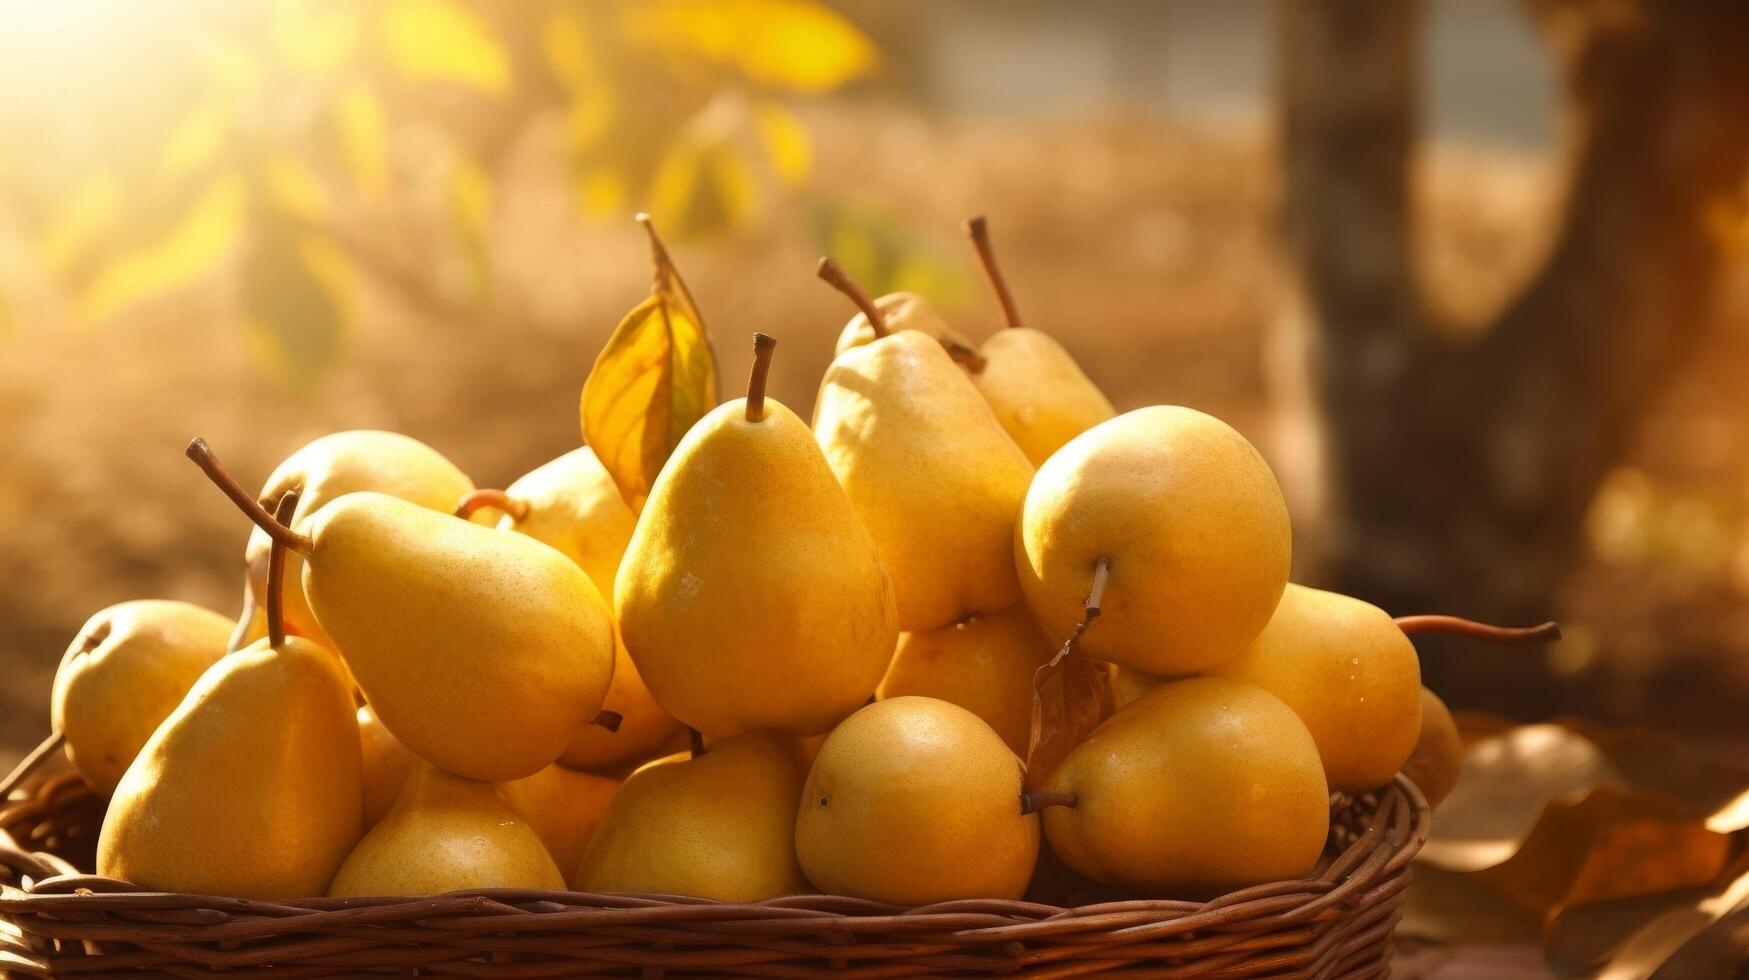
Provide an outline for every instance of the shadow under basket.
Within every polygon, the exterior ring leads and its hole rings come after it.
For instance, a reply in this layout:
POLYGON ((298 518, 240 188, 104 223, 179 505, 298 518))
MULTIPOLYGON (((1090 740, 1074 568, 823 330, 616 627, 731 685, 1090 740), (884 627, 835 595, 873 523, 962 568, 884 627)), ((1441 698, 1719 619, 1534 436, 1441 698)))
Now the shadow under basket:
POLYGON ((1419 790, 1404 776, 1374 794, 1334 800, 1330 843, 1316 873, 1303 879, 1257 885, 1210 901, 1126 900, 1067 907, 1021 901, 963 900, 907 910, 838 896, 805 895, 740 905, 668 896, 613 895, 496 889, 419 899, 316 899, 279 903, 143 891, 123 882, 89 875, 104 803, 64 770, 32 779, 0 803, 0 974, 24 976, 318 976, 367 974, 476 977, 669 976, 882 977, 996 974, 1029 977, 1065 977, 1107 972, 1155 977, 1379 977, 1389 972, 1391 940, 1413 857, 1427 837, 1429 810, 1419 790))

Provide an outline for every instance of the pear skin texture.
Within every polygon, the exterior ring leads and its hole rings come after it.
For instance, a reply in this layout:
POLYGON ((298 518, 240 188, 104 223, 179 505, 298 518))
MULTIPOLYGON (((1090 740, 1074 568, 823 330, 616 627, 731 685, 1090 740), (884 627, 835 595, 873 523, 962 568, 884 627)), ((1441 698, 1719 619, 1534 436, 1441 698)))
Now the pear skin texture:
POLYGON ((1098 559, 1109 558, 1110 570, 1101 613, 1078 642, 1083 655, 1167 677, 1205 672, 1239 655, 1270 619, 1287 581, 1291 551, 1289 517, 1282 493, 1266 462, 1243 436, 1216 418, 1181 406, 1153 406, 1123 414, 1074 438, 1047 461, 1028 490, 1013 545, 1020 581, 1035 618, 1048 637, 1067 637, 1082 618, 1098 559))
POLYGON ((598 713, 611 678, 614 642, 611 618, 600 595, 580 568, 558 551, 524 535, 503 533, 381 493, 361 492, 344 496, 320 510, 306 527, 314 542, 304 571, 304 589, 317 616, 379 719, 412 753, 456 775, 484 781, 505 781, 530 775, 557 759, 579 727, 598 713))
POLYGON ((1326 844, 1329 798, 1315 743, 1298 716, 1276 697, 1251 684, 1224 678, 1194 678, 1161 685, 1115 713, 1069 754, 1046 782, 1045 791, 1076 794, 1076 806, 1044 808, 1044 829, 1054 850, 1072 870, 1095 880, 1140 890, 1160 898, 1202 898, 1258 883, 1299 877, 1312 869, 1326 844))
POLYGON ((1331 790, 1364 793, 1389 783, 1413 752, 1421 730, 1421 687, 1418 654, 1409 639, 1384 611, 1366 602, 1340 594, 1289 584, 1270 622, 1242 655, 1211 672, 1256 684, 1284 701, 1305 723, 1318 746, 1331 790))
POLYGON ((1454 788, 1461 774, 1464 749, 1456 723, 1444 702, 1428 689, 1422 688, 1420 692, 1421 708, 1421 727, 1418 742, 1402 771, 1419 787, 1431 806, 1437 806, 1454 788))
POLYGON ((359 739, 350 686, 332 653, 296 636, 277 650, 262 642, 228 656, 208 670, 147 743, 118 786, 107 811, 98 840, 96 873, 153 890, 283 901, 321 895, 363 830, 363 781, 359 739))
POLYGON ((1005 328, 989 337, 978 350, 986 362, 983 370, 970 375, 1001 424, 1035 466, 1041 466, 1056 450, 1087 429, 1116 416, 1115 409, 1100 389, 1089 379, 1067 351, 1049 334, 1028 327, 1005 328))
POLYGON ((750 732, 715 743, 696 759, 683 754, 652 762, 631 775, 608 806, 572 882, 579 891, 686 895, 728 902, 753 902, 812 891, 797 865, 794 838, 795 815, 805 774, 794 740, 777 732, 750 732))
POLYGON ((624 501, 611 477, 588 446, 568 452, 524 475, 504 489, 507 495, 528 505, 526 516, 519 521, 503 514, 498 521, 499 529, 514 529, 554 547, 582 567, 603 596, 611 595, 617 570, 636 523, 636 515, 624 501))
POLYGON ((332 879, 331 897, 392 896, 414 897, 485 888, 565 889, 563 878, 539 836, 491 784, 467 780, 423 763, 417 768, 389 813, 353 849, 332 879))
POLYGON ((519 813, 542 840, 558 868, 567 876, 574 873, 608 806, 620 787, 621 779, 575 771, 555 763, 531 776, 498 785, 499 794, 519 813))
POLYGON ((379 823, 393 805, 419 761, 381 722, 369 706, 358 708, 356 714, 360 735, 365 791, 365 825, 367 829, 379 823))
MULTIPOLYGON (((927 299, 915 293, 902 291, 879 296, 874 303, 883 315, 883 324, 889 332, 916 331, 939 340, 958 344, 970 349, 974 346, 970 339, 947 323, 927 299)), ((840 354, 849 349, 871 343, 876 337, 865 315, 859 312, 846 324, 836 344, 835 354, 840 354)))
POLYGON ((51 700, 51 729, 64 735, 66 756, 87 784, 100 795, 112 795, 123 774, 162 722, 174 711, 202 674, 225 654, 234 624, 204 607, 171 600, 135 600, 111 606, 90 617, 69 646, 54 679, 51 700))
POLYGON ((995 731, 968 710, 934 698, 911 696, 876 702, 844 720, 823 743, 811 769, 796 819, 796 851, 804 873, 821 891, 910 907, 963 898, 1017 899, 1023 895, 1036 865, 1040 839, 1038 815, 1023 815, 1019 807, 1025 766, 995 731))
MULTIPOLYGON (((289 456, 270 475, 259 496, 270 505, 290 489, 300 490, 299 500, 290 523, 296 529, 327 504, 345 494, 365 490, 386 493, 435 510, 450 512, 461 497, 475 488, 471 480, 443 456, 420 441, 397 433, 373 430, 349 430, 318 437, 289 456)), ((295 553, 287 553, 285 570, 284 617, 289 631, 311 638, 332 650, 300 586, 303 557, 295 553)), ((245 554, 255 597, 266 596, 267 556, 272 541, 258 527, 251 532, 245 554)))
POLYGON ((1130 668, 1116 666, 1111 673, 1112 691, 1114 708, 1120 709, 1166 681, 1167 679, 1130 668))
POLYGON ((893 581, 901 630, 918 631, 944 627, 970 614, 1000 612, 1020 598, 1013 557, 1014 522, 1034 468, 996 420, 981 395, 934 338, 908 330, 840 354, 826 372, 816 406, 815 433, 829 463, 878 546, 893 581))
POLYGON ((824 732, 867 700, 883 677, 897 641, 893 588, 878 551, 804 424, 787 408, 767 397, 761 421, 745 420, 745 398, 728 402, 709 413, 686 434, 655 481, 617 576, 615 602, 621 636, 648 689, 675 718, 707 735, 725 737, 765 727, 805 735, 824 732))
POLYGON ((895 657, 877 693, 882 700, 911 694, 937 698, 965 708, 989 724, 1016 755, 1025 755, 1030 737, 1034 672, 1052 658, 1056 648, 1038 629, 1023 602, 1000 613, 976 617, 936 630, 901 634, 895 657))
POLYGON ((614 671, 602 708, 620 713, 621 723, 614 732, 588 721, 575 733, 559 760, 568 767, 595 773, 620 773, 662 754, 670 740, 681 727, 678 721, 663 708, 649 690, 616 631, 614 671))

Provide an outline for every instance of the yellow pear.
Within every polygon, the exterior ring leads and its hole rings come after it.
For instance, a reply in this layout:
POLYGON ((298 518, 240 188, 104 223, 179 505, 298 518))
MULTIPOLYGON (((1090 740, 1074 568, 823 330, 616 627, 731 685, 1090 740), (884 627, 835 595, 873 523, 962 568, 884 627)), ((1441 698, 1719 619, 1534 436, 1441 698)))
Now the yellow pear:
POLYGON ((1412 753, 1421 730, 1420 662, 1411 641, 1382 609, 1346 595, 1289 584, 1268 624, 1241 656, 1216 668, 1212 673, 1254 683, 1278 697, 1300 716, 1316 741, 1331 789, 1362 793, 1388 784, 1412 753))
POLYGON ((305 558, 304 591, 319 621, 380 721, 414 754, 457 775, 484 781, 504 781, 530 775, 556 760, 580 726, 597 715, 612 676, 613 626, 602 597, 577 565, 558 551, 525 535, 503 533, 385 494, 367 491, 347 494, 328 503, 295 530, 279 523, 236 485, 198 438, 187 452, 258 525, 305 558))
POLYGON ((1112 691, 1114 708, 1121 708, 1166 681, 1167 679, 1130 668, 1124 667, 1115 667, 1111 673, 1112 691))
POLYGON ((360 735, 364 781, 365 827, 374 827, 394 804, 418 761, 380 721, 368 705, 357 709, 356 716, 360 735))
MULTIPOLYGON (((364 490, 383 492, 435 510, 449 511, 460 496, 473 489, 472 481, 444 457, 418 440, 397 433, 372 430, 353 430, 328 434, 310 442, 285 459, 269 477, 257 497, 270 507, 289 490, 299 491, 299 507, 288 524, 297 526, 330 502, 347 493, 364 490)), ((306 600, 301 583, 302 555, 289 555, 285 615, 288 629, 332 649, 306 600)), ((264 597, 266 567, 264 559, 271 539, 257 527, 252 533, 245 553, 257 598, 264 597)))
POLYGON ((1024 764, 990 726, 966 709, 934 698, 907 696, 870 704, 840 724, 824 742, 809 774, 796 819, 796 853, 805 875, 824 892, 908 906, 967 898, 1018 899, 1025 891, 1037 861, 1040 837, 1038 818, 1021 810, 1024 764))
POLYGON ((1461 773, 1464 749, 1458 729, 1449 709, 1437 695, 1424 687, 1420 690, 1421 710, 1421 727, 1417 744, 1402 771, 1419 787, 1431 806, 1437 806, 1454 788, 1461 773))
POLYGON ((1092 658, 1161 675, 1199 674, 1239 655, 1269 620, 1287 582, 1291 547, 1288 512, 1278 484, 1265 461, 1242 435, 1214 417, 1183 407, 1155 406, 1123 414, 1075 437, 1042 466, 1026 495, 1014 543, 1020 581, 1033 615, 1048 636, 1061 641, 1082 621, 1100 564, 1109 570, 1097 616, 1079 639, 1079 651, 1092 658))
POLYGON ((572 883, 578 891, 687 895, 729 902, 752 902, 811 891, 796 862, 795 815, 805 774, 793 739, 772 731, 747 733, 715 742, 698 757, 681 754, 653 762, 632 773, 609 803, 572 883))
MULTIPOLYGON (((886 332, 910 330, 920 332, 947 345, 970 351, 973 345, 969 338, 948 324, 929 301, 916 293, 901 291, 880 296, 872 301, 880 313, 886 332)), ((835 353, 840 354, 854 347, 865 345, 878 338, 866 312, 858 312, 845 326, 836 344, 835 353)))
POLYGON ((390 896, 425 896, 485 888, 564 889, 564 880, 538 834, 489 783, 471 781, 424 763, 417 766, 399 798, 385 817, 358 842, 334 876, 330 897, 390 896))
MULTIPOLYGON (((604 598, 612 596, 616 574, 637 518, 592 450, 586 447, 569 452, 521 477, 504 490, 475 490, 463 498, 455 513, 476 520, 497 513, 500 530, 514 530, 538 539, 566 554, 587 573, 604 598)), ((587 723, 580 727, 561 758, 571 768, 602 772, 618 772, 658 755, 680 726, 650 693, 616 633, 613 677, 602 707, 620 717, 616 728, 587 723)))
POLYGON ((808 430, 787 407, 763 395, 773 342, 760 334, 748 397, 722 404, 691 427, 655 480, 617 576, 615 600, 622 639, 650 691, 676 718, 707 735, 728 736, 762 727, 806 735, 823 732, 867 700, 883 676, 897 639, 892 587, 878 552, 808 430))
POLYGON ((966 708, 992 727, 1018 756, 1026 754, 1030 735, 1034 672, 1053 657, 1056 647, 1040 633, 1023 602, 999 613, 975 617, 935 630, 901 634, 896 655, 877 694, 882 700, 911 694, 937 698, 966 708))
POLYGON ((575 871, 607 808, 620 786, 620 779, 575 771, 556 763, 528 777, 498 785, 499 792, 523 817, 544 843, 557 867, 567 876, 575 871))
POLYGON ((1258 883, 1298 877, 1310 871, 1322 852, 1327 837, 1329 798, 1315 743, 1303 722, 1281 700, 1252 684, 1225 678, 1194 678, 1161 685, 1115 713, 1072 750, 1048 779, 1039 800, 1050 845, 1072 870, 1096 880, 1146 891, 1153 897, 1203 897, 1258 883))
POLYGON ((87 784, 101 795, 111 795, 123 774, 160 724, 174 711, 200 676, 226 653, 233 625, 228 619, 197 605, 171 600, 135 600, 108 607, 89 618, 68 648, 54 679, 51 700, 51 729, 64 735, 66 756, 87 784))
MULTIPOLYGON (((363 830, 363 781, 359 739, 350 684, 335 657, 310 641, 286 635, 281 610, 283 554, 268 581, 270 637, 224 658, 207 670, 146 744, 122 778, 106 811, 97 846, 96 873, 153 890, 284 901, 322 894, 363 830)), ((290 516, 289 500, 280 501, 283 515, 290 516)))
MULTIPOLYGON (((1020 597, 1012 553, 1015 517, 1034 468, 998 423, 987 404, 936 340, 916 331, 895 332, 839 355, 827 370, 816 404, 814 431, 826 458, 881 552, 894 585, 900 629, 912 631, 940 628, 972 614, 1000 612, 1020 597)), ((821 261, 822 276, 862 301, 867 298, 827 260, 821 261)))
POLYGON ((1115 416, 1115 409, 1100 389, 1085 374, 1071 356, 1050 334, 1022 325, 989 243, 985 219, 979 216, 966 222, 968 231, 1007 318, 1007 328, 990 336, 977 350, 981 360, 969 366, 972 379, 1001 424, 1036 467, 1043 464, 1058 448, 1089 428, 1115 416))

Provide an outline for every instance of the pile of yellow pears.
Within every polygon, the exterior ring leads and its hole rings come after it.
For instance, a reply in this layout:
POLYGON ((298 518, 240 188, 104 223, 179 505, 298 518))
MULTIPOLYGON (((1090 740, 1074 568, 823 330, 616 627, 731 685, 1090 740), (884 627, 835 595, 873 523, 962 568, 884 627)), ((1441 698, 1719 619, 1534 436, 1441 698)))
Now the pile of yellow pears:
POLYGON ((711 409, 681 437, 635 511, 590 447, 568 452, 500 490, 480 488, 434 449, 400 434, 359 430, 323 436, 292 454, 251 495, 198 439, 188 454, 255 524, 244 558, 250 577, 240 622, 179 601, 129 601, 96 614, 70 646, 55 682, 52 721, 74 767, 108 802, 95 870, 149 889, 279 901, 314 896, 420 896, 487 887, 685 895, 742 903, 816 891, 911 906, 962 898, 1020 899, 1034 880, 1042 842, 1082 878, 1159 897, 1192 898, 1313 871, 1326 847, 1332 794, 1375 791, 1408 766, 1431 798, 1450 790, 1461 750, 1448 711, 1424 689, 1406 628, 1369 603, 1288 583, 1291 527, 1281 491, 1264 458, 1233 427, 1191 408, 1154 405, 1119 414, 1055 339, 1020 323, 979 219, 967 223, 1010 325, 976 347, 916 294, 870 297, 828 260, 819 273, 857 303, 808 422, 764 392, 776 341, 759 334, 747 395, 711 409), (1046 773, 1026 769, 1038 733, 1035 676, 1065 654, 1099 665, 1106 715, 1046 773))

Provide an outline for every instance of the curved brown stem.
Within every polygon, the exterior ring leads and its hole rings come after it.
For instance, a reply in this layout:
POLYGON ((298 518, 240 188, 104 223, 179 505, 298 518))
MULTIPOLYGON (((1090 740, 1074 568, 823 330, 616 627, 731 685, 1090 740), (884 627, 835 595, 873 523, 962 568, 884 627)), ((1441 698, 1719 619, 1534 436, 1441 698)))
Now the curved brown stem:
POLYGON ((514 521, 520 522, 526 519, 529 508, 526 502, 509 496, 505 491, 498 489, 475 489, 461 497, 453 512, 457 518, 468 519, 478 510, 488 507, 495 508, 511 516, 514 521))
POLYGON ((697 730, 688 726, 690 752, 691 758, 696 759, 705 754, 706 750, 704 743, 702 734, 697 730))
MULTIPOLYGON (((284 618, 284 586, 286 546, 276 538, 270 548, 266 603, 268 635, 271 648, 277 649, 284 646, 286 637, 284 618)), ((292 490, 282 495, 276 507, 275 520, 282 524, 290 519, 296 508, 299 497, 298 491, 292 490)))
POLYGON ((1103 594, 1108 583, 1111 562, 1109 556, 1100 556, 1096 562, 1093 578, 1085 604, 1083 617, 1051 662, 1053 666, 1073 651, 1074 646, 1102 611, 1103 594))
POLYGON ((982 215, 966 220, 965 229, 979 257, 981 264, 1002 309, 1008 328, 1017 328, 1022 325, 1015 305, 995 258, 989 238, 986 219, 982 215))
POLYGON ((604 729, 611 733, 617 733, 623 721, 623 715, 618 712, 604 709, 592 720, 591 724, 604 729))
POLYGON ((1059 806, 1072 808, 1078 806, 1078 795, 1071 792, 1037 792, 1020 794, 1021 815, 1026 815, 1036 813, 1045 808, 1059 806))
POLYGON ((776 339, 764 333, 754 332, 754 355, 747 388, 745 414, 746 421, 759 422, 766 416, 764 403, 768 376, 775 347, 777 343, 776 339))
POLYGON ((974 349, 964 344, 944 338, 940 341, 951 359, 964 367, 973 374, 981 374, 987 365, 986 359, 974 349))
POLYGON ((43 740, 15 766, 13 770, 0 780, 0 802, 4 801, 17 786, 46 759, 56 751, 64 743, 64 732, 53 732, 43 740))
POLYGON ((1558 623, 1551 621, 1531 627, 1518 628, 1502 627, 1446 615, 1413 615, 1396 617, 1394 621, 1406 634, 1445 633, 1501 644, 1514 644, 1552 642, 1561 639, 1562 633, 1558 623))
POLYGON ((195 437, 184 452, 237 507, 275 541, 294 551, 307 555, 314 545, 309 536, 297 532, 274 518, 259 501, 247 493, 230 473, 224 469, 203 438, 195 437))
POLYGON ((851 299, 868 320, 877 338, 887 337, 889 331, 884 316, 869 293, 864 289, 828 257, 822 257, 817 265, 816 273, 820 278, 851 299))

